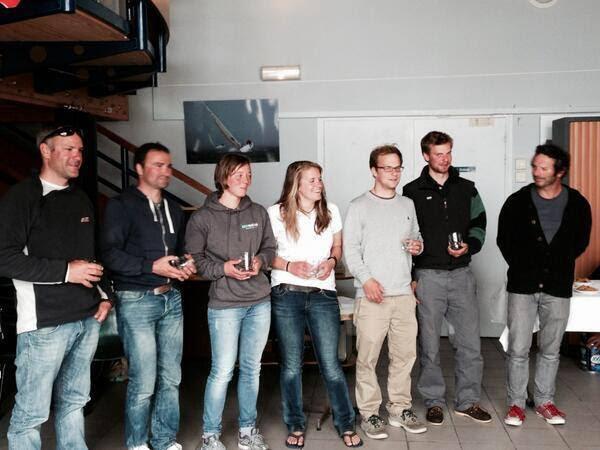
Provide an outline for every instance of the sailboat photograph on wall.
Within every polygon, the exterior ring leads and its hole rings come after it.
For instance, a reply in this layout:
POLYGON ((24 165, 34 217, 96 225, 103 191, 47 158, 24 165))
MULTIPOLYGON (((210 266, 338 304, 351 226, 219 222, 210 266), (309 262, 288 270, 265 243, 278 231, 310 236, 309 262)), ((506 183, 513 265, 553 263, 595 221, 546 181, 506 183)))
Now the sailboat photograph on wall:
POLYGON ((184 112, 185 134, 187 164, 216 163, 225 153, 239 153, 245 155, 253 162, 279 162, 279 152, 278 101, 274 99, 248 99, 244 100, 206 101, 184 101, 184 112))

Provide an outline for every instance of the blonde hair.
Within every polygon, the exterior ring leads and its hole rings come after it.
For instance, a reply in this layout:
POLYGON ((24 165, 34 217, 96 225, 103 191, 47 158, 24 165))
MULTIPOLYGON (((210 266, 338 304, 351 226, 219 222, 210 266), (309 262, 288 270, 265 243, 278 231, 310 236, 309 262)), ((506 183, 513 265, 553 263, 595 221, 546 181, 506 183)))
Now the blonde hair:
MULTIPOLYGON (((296 215, 301 208, 299 206, 299 185, 301 178, 303 172, 311 168, 317 169, 321 175, 322 169, 319 164, 309 161, 297 161, 290 164, 287 169, 283 187, 279 200, 276 202, 280 204, 280 213, 284 223, 286 233, 296 241, 298 240, 299 234, 296 215)), ((331 215, 328 209, 327 204, 324 185, 321 194, 321 199, 315 203, 316 216, 315 225, 315 232, 320 235, 329 225, 331 221, 331 215)))

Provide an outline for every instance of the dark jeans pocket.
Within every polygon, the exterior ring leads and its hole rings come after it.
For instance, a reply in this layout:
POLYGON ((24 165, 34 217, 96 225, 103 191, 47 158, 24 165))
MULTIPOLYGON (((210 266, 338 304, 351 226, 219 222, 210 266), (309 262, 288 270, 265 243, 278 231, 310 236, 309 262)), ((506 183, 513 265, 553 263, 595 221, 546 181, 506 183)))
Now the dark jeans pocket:
POLYGON ((324 297, 328 299, 335 300, 337 301, 338 298, 337 293, 335 290, 328 290, 322 289, 320 292, 323 296, 324 297))

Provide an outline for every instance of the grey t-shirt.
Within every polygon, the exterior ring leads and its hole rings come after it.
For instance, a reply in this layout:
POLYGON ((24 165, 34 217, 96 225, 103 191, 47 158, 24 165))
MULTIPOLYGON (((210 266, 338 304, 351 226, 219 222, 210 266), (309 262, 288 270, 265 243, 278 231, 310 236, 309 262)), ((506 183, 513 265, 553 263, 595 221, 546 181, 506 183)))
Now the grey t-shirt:
POLYGON ((562 188, 558 196, 552 199, 545 199, 539 195, 535 186, 532 186, 531 191, 532 200, 537 210, 538 216, 542 230, 543 230, 547 243, 551 243, 561 224, 563 215, 568 199, 568 189, 562 188))

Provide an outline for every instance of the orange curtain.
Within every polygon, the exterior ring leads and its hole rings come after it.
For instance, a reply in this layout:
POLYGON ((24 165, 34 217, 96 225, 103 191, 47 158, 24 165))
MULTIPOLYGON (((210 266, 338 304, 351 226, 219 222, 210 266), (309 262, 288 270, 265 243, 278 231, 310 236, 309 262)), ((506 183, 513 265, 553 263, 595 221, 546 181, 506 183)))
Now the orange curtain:
POLYGON ((592 213, 592 228, 589 247, 578 259, 576 263, 576 277, 586 277, 600 265, 600 141, 600 121, 570 122, 569 143, 569 151, 571 155, 571 167, 569 177, 569 185, 578 190, 585 196, 591 205, 592 213))

